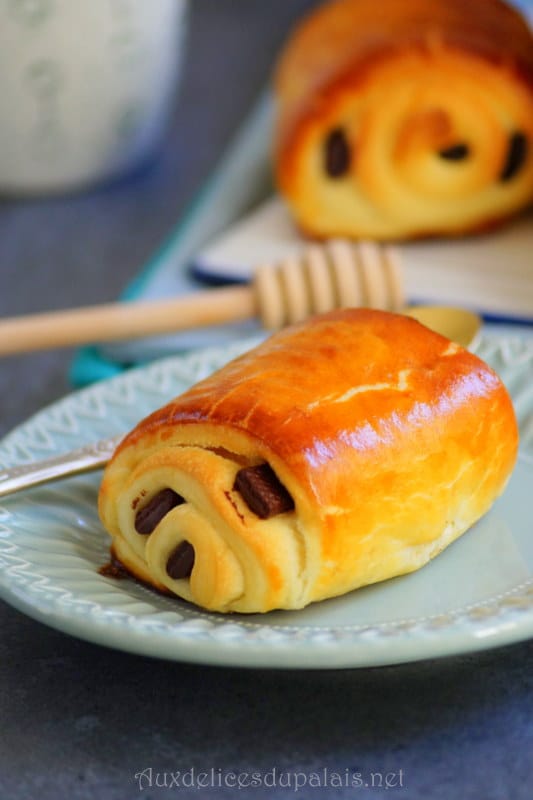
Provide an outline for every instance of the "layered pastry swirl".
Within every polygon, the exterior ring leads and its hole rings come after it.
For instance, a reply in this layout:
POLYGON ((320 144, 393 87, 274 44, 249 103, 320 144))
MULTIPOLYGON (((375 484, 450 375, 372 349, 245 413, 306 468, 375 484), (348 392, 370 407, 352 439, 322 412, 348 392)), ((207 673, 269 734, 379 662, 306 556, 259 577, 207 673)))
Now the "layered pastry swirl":
POLYGON ((199 383, 144 420, 125 438, 105 471, 99 498, 100 517, 111 535, 113 553, 131 574, 161 590, 169 591, 204 608, 217 611, 264 612, 277 608, 292 609, 421 567, 481 517, 503 489, 514 465, 517 448, 517 429, 511 400, 497 375, 479 358, 405 316, 370 310, 344 310, 326 314, 284 330, 199 383))
POLYGON ((281 55, 275 81, 277 112, 275 166, 278 185, 301 228, 316 237, 342 236, 387 239, 461 233, 481 229, 503 220, 533 202, 533 34, 518 12, 500 0, 334 0, 317 9, 296 28, 281 55))

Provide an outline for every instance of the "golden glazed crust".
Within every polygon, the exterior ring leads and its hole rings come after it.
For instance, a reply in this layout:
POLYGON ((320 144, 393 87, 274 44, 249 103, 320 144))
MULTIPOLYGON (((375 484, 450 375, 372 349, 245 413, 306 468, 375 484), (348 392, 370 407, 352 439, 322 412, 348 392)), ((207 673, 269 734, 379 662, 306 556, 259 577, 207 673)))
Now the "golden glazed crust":
POLYGON ((533 35, 517 11, 496 0, 335 0, 318 9, 295 30, 281 55, 275 78, 277 113, 275 144, 275 166, 278 185, 302 229, 318 237, 336 236, 394 238, 469 231, 486 227, 528 205, 533 200, 533 35), (329 131, 342 129, 351 155, 346 173, 333 179, 324 169, 324 148, 329 131), (448 155, 457 146, 468 147, 468 157, 454 158, 448 155), (508 166, 514 160, 514 173, 508 166))
POLYGON ((124 440, 106 471, 100 494, 100 514, 112 537, 115 553, 132 573, 209 609, 260 612, 276 608, 294 608, 420 567, 480 518, 501 492, 512 470, 517 451, 517 429, 510 398, 498 377, 480 359, 407 317, 371 310, 345 310, 327 314, 285 330, 201 382, 140 423, 124 440), (267 519, 258 519, 233 484, 241 467, 268 462, 292 497, 296 508, 267 519), (168 513, 147 538, 134 531, 135 509, 168 486, 187 501, 168 513), (196 556, 191 578, 173 580, 164 572, 169 553, 184 539, 193 544, 196 556))

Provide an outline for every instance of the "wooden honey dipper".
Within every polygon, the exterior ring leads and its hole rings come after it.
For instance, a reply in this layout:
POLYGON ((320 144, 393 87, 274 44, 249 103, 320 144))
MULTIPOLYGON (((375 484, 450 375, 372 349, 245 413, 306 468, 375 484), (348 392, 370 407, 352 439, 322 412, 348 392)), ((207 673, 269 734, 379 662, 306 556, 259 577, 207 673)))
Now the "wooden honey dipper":
POLYGON ((109 304, 55 312, 46 312, 0 320, 0 356, 59 347, 142 337, 258 317, 265 328, 272 330, 339 307, 363 306, 393 311, 405 310, 399 256, 394 249, 369 242, 352 243, 345 240, 331 240, 326 243, 309 245, 299 256, 285 259, 277 265, 261 265, 256 269, 251 283, 201 291, 190 295, 164 300, 109 304))

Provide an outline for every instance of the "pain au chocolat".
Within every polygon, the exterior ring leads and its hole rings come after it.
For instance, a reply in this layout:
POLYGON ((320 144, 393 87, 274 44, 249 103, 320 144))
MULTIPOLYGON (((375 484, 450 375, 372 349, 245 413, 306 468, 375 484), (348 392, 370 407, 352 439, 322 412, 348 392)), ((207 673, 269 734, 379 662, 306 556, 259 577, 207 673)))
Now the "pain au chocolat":
POLYGON ((317 9, 297 26, 281 54, 275 77, 277 116, 275 136, 275 168, 277 183, 302 230, 319 238, 335 236, 394 239, 463 233, 483 229, 503 220, 533 202, 533 34, 519 12, 500 0, 334 0, 317 9))
POLYGON ((517 428, 511 400, 497 375, 481 359, 407 317, 381 311, 353 309, 331 312, 281 331, 256 348, 233 361, 142 421, 123 441, 105 471, 99 499, 101 519, 112 536, 112 553, 133 575, 161 590, 169 591, 204 608, 218 611, 263 612, 278 608, 293 609, 422 567, 481 517, 503 489, 513 467, 517 449, 517 428))

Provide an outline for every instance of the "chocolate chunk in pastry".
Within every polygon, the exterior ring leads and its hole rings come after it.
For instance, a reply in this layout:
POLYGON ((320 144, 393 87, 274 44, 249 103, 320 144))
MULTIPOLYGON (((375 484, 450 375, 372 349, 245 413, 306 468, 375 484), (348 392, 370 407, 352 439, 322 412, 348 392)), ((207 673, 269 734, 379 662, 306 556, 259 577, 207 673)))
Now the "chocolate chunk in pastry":
POLYGON ((348 172, 350 165, 350 147, 345 134, 342 128, 337 128, 328 134, 325 144, 325 170, 329 176, 334 178, 342 176, 348 172))
POLYGON ((407 317, 381 311, 345 309, 316 317, 282 331, 203 380, 139 423, 121 444, 105 471, 99 498, 100 517, 112 538, 112 552, 134 576, 212 611, 263 612, 277 608, 293 609, 422 567, 486 513, 504 488, 513 468, 517 451, 517 426, 510 397, 497 375, 478 357, 407 317), (140 503, 148 520, 139 526, 140 503))
POLYGON ((469 155, 470 150, 467 144, 456 144, 445 148, 439 151, 439 156, 444 159, 450 161, 461 161, 467 158, 469 155))
POLYGON ((510 137, 508 150, 505 164, 500 177, 501 181, 506 182, 514 179, 523 167, 527 160, 529 145, 527 137, 522 132, 517 132, 510 137))
POLYGON ((187 541, 182 541, 174 550, 167 559, 166 570, 169 577, 175 580, 186 578, 190 576, 194 565, 195 553, 193 546, 187 541))
POLYGON ((171 489, 165 488, 160 491, 147 503, 136 512, 134 525, 136 532, 142 535, 150 535, 162 518, 173 508, 183 502, 183 498, 171 489))
POLYGON ((265 519, 293 509, 294 505, 292 498, 275 474, 267 463, 240 469, 236 476, 234 487, 242 496, 250 509, 260 518, 265 519))
POLYGON ((316 238, 342 237, 390 240, 433 235, 450 235, 482 230, 506 219, 533 202, 533 33, 516 8, 497 0, 333 0, 312 11, 294 30, 281 53, 275 77, 276 114, 274 161, 277 184, 301 230, 316 238))

